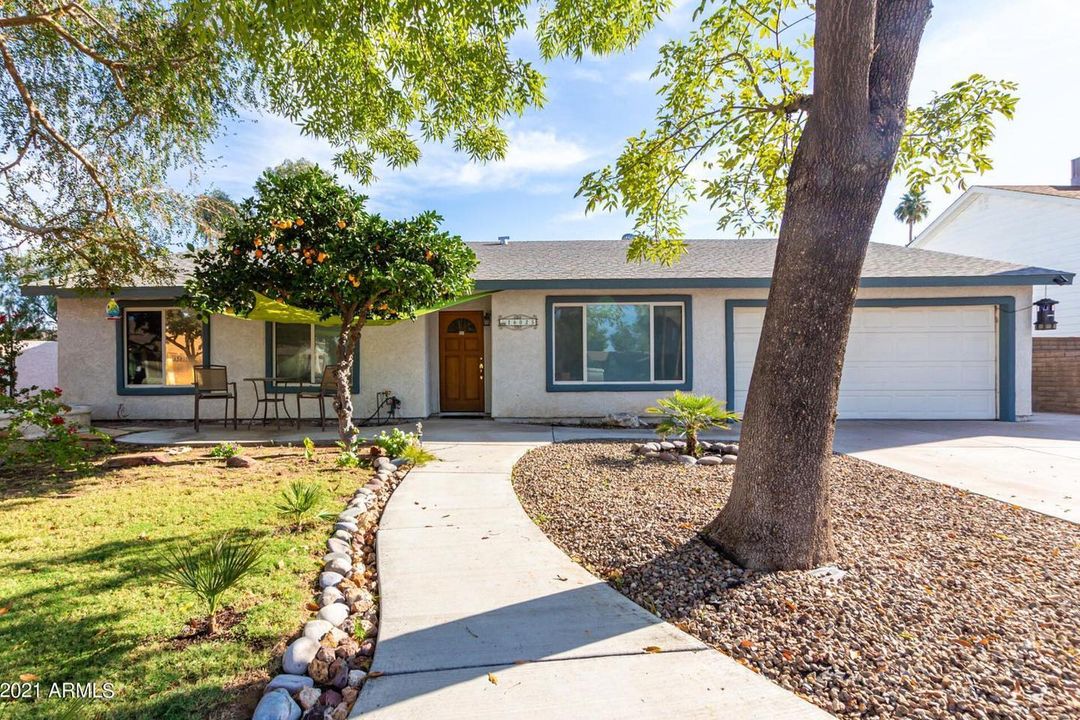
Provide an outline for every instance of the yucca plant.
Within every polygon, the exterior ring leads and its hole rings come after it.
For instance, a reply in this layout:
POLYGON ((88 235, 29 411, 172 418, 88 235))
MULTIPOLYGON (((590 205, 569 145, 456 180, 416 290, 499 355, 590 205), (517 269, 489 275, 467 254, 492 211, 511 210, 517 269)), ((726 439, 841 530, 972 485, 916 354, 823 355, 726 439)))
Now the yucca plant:
POLYGON ((727 429, 730 423, 740 420, 740 414, 726 409, 724 403, 710 396, 675 391, 671 397, 658 399, 657 406, 648 408, 646 413, 664 416, 657 426, 656 431, 662 437, 673 435, 685 437, 688 455, 697 457, 697 447, 698 435, 705 430, 715 427, 727 429))
POLYGON ((294 480, 281 494, 282 500, 277 506, 279 514, 291 520, 293 528, 301 531, 306 527, 307 523, 331 517, 329 513, 319 508, 326 496, 326 491, 320 483, 300 480, 294 480))
POLYGON ((166 581, 193 594, 206 604, 208 613, 207 628, 208 634, 212 635, 217 632, 216 615, 222 595, 257 567, 264 553, 263 544, 256 539, 234 539, 230 533, 226 533, 211 547, 173 547, 164 551, 160 560, 158 572, 166 581))

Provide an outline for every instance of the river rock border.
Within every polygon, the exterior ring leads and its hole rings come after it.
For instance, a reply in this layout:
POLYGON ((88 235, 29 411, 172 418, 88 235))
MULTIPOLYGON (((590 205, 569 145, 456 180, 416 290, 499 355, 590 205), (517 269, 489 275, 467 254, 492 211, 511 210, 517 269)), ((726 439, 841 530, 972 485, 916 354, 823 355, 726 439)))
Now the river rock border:
POLYGON ((688 466, 700 465, 707 466, 735 464, 738 458, 739 446, 737 442, 731 443, 698 441, 697 445, 702 455, 696 458, 686 453, 686 442, 681 440, 665 441, 632 444, 631 450, 636 454, 662 461, 675 462, 688 466))
POLYGON ((379 519, 389 497, 411 467, 404 459, 391 459, 381 456, 373 460, 375 477, 358 490, 336 521, 333 534, 327 541, 322 570, 317 580, 314 601, 306 606, 317 615, 305 624, 301 635, 288 645, 282 658, 282 672, 271 679, 253 715, 253 720, 346 720, 367 676, 375 649, 378 626, 376 535, 379 519))

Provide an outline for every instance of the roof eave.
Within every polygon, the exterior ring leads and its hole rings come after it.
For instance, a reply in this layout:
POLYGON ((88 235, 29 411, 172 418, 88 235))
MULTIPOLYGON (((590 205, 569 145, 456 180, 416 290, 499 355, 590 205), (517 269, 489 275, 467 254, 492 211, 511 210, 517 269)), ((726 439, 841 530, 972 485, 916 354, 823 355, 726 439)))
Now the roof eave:
MULTIPOLYGON (((477 291, 548 289, 638 289, 689 288, 769 288, 772 278, 764 277, 748 278, 619 278, 587 279, 578 278, 556 279, 533 279, 479 280, 475 283, 477 291)), ((1018 272, 1005 274, 978 276, 919 276, 863 277, 860 283, 860 287, 884 287, 1017 286, 1059 284, 1073 284, 1074 273, 1039 270, 1039 272, 1018 272)))

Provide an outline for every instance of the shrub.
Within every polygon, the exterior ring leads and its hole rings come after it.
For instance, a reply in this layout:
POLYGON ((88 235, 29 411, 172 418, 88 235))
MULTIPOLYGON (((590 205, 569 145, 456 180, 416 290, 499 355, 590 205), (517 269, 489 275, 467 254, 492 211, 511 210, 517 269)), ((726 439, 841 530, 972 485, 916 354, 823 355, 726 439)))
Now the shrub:
POLYGON ((338 440, 335 444, 342 450, 337 459, 337 464, 339 468, 358 468, 365 464, 365 460, 359 452, 359 440, 348 443, 338 440))
POLYGON ((418 443, 414 443, 406 448, 399 456, 405 459, 413 465, 419 467, 424 465, 437 459, 435 455, 418 443))
POLYGON ((230 533, 226 533, 210 548, 174 547, 164 551, 159 563, 158 572, 167 582, 190 592, 205 603, 208 611, 207 623, 208 635, 217 632, 216 615, 222 595, 255 569, 261 560, 264 552, 263 544, 255 539, 243 540, 233 539, 230 533))
POLYGON ((209 457, 221 459, 228 459, 240 454, 240 448, 236 443, 230 442, 221 442, 208 452, 209 457))
POLYGON ((675 391, 671 397, 658 399, 657 406, 648 408, 646 413, 663 416, 655 431, 662 437, 674 434, 686 439, 688 455, 697 456, 697 440, 700 433, 712 427, 727 429, 730 422, 736 422, 741 418, 739 413, 725 409, 725 404, 708 395, 697 395, 675 391))
POLYGON ((305 437, 303 440, 304 454, 304 459, 310 462, 315 460, 315 445, 313 440, 309 437, 305 437))
POLYGON ((394 458, 400 457, 410 446, 418 444, 418 435, 411 433, 406 433, 398 428, 394 428, 390 433, 383 431, 371 441, 377 446, 381 448, 389 457, 394 458))
POLYGON ((112 442, 109 437, 93 429, 83 428, 84 437, 80 437, 80 428, 68 424, 62 414, 71 408, 60 401, 62 391, 58 388, 40 390, 36 388, 17 390, 12 396, 0 395, 0 413, 7 416, 6 426, 0 428, 0 463, 13 466, 43 464, 60 471, 85 470, 91 454, 83 442, 86 434, 105 443, 112 442))
POLYGON ((294 528, 302 531, 308 522, 327 518, 331 515, 318 507, 326 497, 326 491, 319 483, 300 480, 294 480, 282 493, 282 500, 277 506, 280 514, 290 519, 294 528))

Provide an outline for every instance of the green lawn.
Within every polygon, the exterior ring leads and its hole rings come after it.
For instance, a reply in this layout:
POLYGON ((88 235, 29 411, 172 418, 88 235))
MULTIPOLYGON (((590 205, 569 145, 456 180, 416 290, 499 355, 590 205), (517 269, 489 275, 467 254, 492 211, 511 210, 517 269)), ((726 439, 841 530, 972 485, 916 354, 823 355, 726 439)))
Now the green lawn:
POLYGON ((305 606, 332 521, 321 522, 301 534, 287 531, 274 506, 283 487, 296 478, 317 479, 342 500, 328 498, 327 509, 336 511, 367 476, 367 471, 340 471, 333 467, 334 452, 322 451, 314 463, 305 461, 300 450, 268 447, 247 450, 261 465, 250 469, 228 469, 199 450, 170 458, 170 465, 95 472, 86 478, 46 478, 24 473, 0 475, 0 684, 27 674, 38 676, 43 697, 53 682, 113 683, 118 693, 114 699, 85 702, 70 716, 73 703, 42 700, 34 703, 0 700, 0 718, 99 717, 130 719, 247 718, 285 642, 307 618, 305 606), (149 561, 168 543, 213 539, 226 530, 265 537, 268 551, 261 568, 223 598, 243 617, 224 638, 193 643, 175 640, 187 621, 202 613, 193 597, 163 584, 149 572, 149 561))

